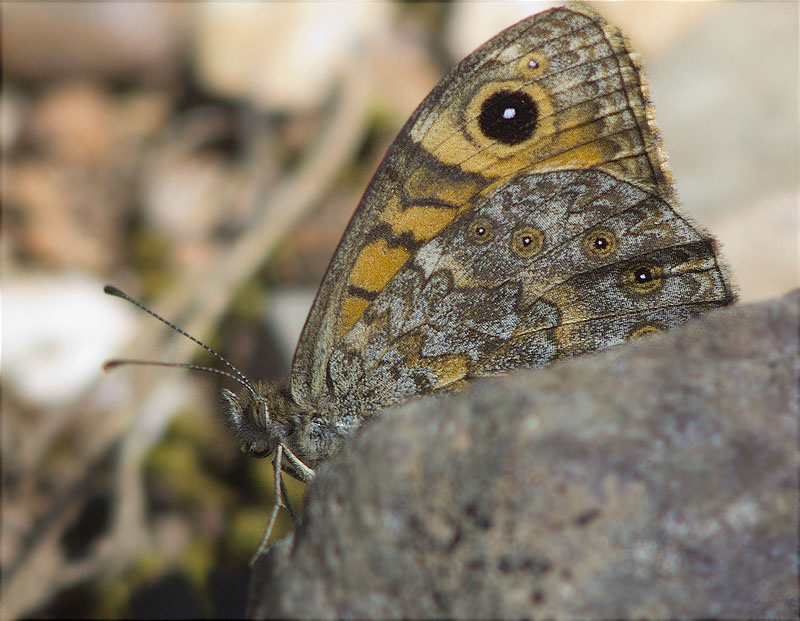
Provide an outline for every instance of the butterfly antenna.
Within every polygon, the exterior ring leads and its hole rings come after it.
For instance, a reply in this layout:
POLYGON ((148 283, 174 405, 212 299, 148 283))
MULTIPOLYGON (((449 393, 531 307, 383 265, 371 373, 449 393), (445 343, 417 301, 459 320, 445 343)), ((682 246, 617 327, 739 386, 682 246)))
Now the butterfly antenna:
POLYGON ((256 393, 254 386, 236 367, 215 350, 201 341, 150 309, 118 288, 111 285, 105 285, 103 290, 106 294, 124 299, 163 323, 172 329, 195 343, 211 354, 234 372, 232 373, 213 368, 185 363, 177 363, 124 359, 114 359, 103 364, 103 369, 107 371, 120 366, 131 364, 147 366, 178 367, 214 373, 230 378, 240 383, 252 393, 256 393))

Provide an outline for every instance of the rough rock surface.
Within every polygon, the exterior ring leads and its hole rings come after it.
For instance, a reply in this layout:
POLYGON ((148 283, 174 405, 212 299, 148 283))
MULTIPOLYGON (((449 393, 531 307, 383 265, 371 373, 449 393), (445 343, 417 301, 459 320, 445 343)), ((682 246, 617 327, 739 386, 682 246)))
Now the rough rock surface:
POLYGON ((798 291, 776 301, 721 310, 662 335, 546 368, 479 382, 463 393, 440 399, 419 400, 385 414, 364 429, 342 454, 321 468, 309 492, 305 520, 294 538, 282 542, 257 561, 250 586, 250 615, 260 617, 781 617, 796 616, 798 609, 798 291))

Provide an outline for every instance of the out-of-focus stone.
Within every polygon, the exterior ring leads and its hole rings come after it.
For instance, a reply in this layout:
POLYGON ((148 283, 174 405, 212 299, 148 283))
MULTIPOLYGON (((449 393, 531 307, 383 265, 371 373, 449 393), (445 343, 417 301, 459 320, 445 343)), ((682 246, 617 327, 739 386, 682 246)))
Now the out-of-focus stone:
POLYGON ((312 110, 321 105, 350 63, 366 34, 381 31, 393 9, 392 4, 351 3, 205 3, 198 7, 193 32, 193 47, 199 79, 208 90, 229 97, 245 100, 265 110, 295 113, 312 110))
POLYGON ((464 393, 441 399, 421 399, 376 418, 337 458, 321 468, 309 492, 304 522, 294 539, 258 560, 251 584, 250 614, 257 617, 546 617, 789 617, 797 612, 797 473, 798 291, 777 300, 715 312, 670 332, 621 347, 541 369, 476 383, 464 393))
POLYGON ((136 310, 125 306, 102 294, 102 282, 78 273, 56 276, 26 274, 9 274, 5 279, 3 300, 4 322, 3 340, 4 384, 14 397, 31 406, 56 407, 72 401, 97 378, 101 361, 111 357, 132 334, 135 324, 136 310))
POLYGON ((44 153, 67 163, 90 167, 99 167, 115 156, 113 151, 118 148, 116 122, 118 113, 113 97, 97 84, 86 82, 71 82, 59 87, 51 88, 39 100, 31 115, 31 134, 35 143, 44 153))
POLYGON ((180 64, 179 58, 189 5, 180 3, 116 2, 63 3, 59 2, 8 2, 3 5, 3 57, 5 78, 39 81, 71 75, 90 75, 124 79, 133 78, 148 84, 162 84, 174 78, 180 64))
POLYGON ((121 245, 120 236, 127 233, 124 228, 135 182, 148 143, 165 122, 169 109, 169 99, 154 91, 136 91, 122 95, 115 95, 93 80, 65 80, 45 89, 27 106, 18 110, 20 117, 15 122, 12 115, 11 131, 20 134, 16 144, 25 148, 10 150, 5 161, 2 201, 6 208, 5 230, 12 245, 6 257, 25 257, 51 267, 84 270, 98 273, 108 269, 121 245))

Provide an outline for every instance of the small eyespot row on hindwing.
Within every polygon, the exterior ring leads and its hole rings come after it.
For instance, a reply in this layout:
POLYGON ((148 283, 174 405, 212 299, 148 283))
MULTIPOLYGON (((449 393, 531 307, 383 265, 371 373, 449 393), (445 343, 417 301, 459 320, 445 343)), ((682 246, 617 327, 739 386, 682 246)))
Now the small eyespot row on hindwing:
POLYGON ((597 228, 589 232, 584 238, 583 248, 588 255, 594 258, 601 259, 613 255, 617 247, 617 238, 615 234, 607 229, 597 228))
POLYGON ((536 256, 541 250, 543 245, 544 237, 543 233, 539 229, 529 226, 523 226, 518 228, 513 232, 511 240, 511 249, 517 255, 524 258, 530 258, 536 256))
POLYGON ((491 222, 485 218, 478 218, 472 225, 470 231, 470 238, 476 243, 482 245, 488 243, 493 237, 493 227, 491 222))
POLYGON ((663 284, 663 270, 660 266, 653 264, 639 264, 626 269, 622 274, 621 282, 624 287, 636 294, 646 294, 651 293, 661 288, 663 284))

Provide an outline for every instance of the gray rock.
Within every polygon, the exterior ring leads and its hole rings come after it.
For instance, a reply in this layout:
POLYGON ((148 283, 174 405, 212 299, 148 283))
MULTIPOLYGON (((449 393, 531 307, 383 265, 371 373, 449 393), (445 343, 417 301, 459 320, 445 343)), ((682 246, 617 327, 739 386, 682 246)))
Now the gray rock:
POLYGON ((305 617, 796 617, 798 609, 798 291, 773 302, 720 310, 662 335, 541 369, 474 383, 467 391, 443 398, 418 400, 381 416, 356 436, 343 453, 321 468, 309 492, 304 522, 293 540, 285 541, 258 560, 251 583, 249 615, 305 617))

